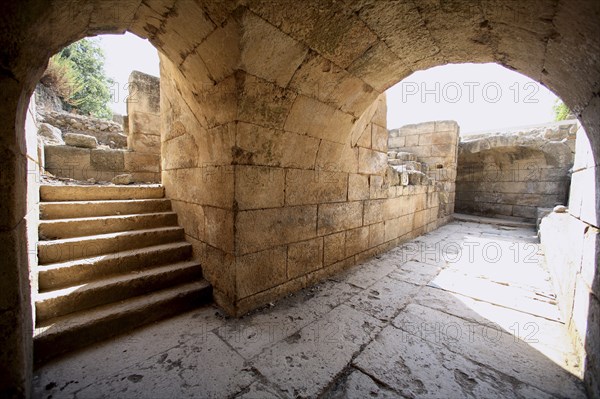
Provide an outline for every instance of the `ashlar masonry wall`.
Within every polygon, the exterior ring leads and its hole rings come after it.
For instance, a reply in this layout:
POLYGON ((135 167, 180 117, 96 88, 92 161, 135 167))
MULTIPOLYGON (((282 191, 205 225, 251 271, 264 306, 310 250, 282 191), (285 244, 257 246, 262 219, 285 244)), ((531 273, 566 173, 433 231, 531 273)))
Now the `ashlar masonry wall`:
MULTIPOLYGON (((234 121, 243 111, 254 118, 263 118, 265 111, 271 120, 278 109, 247 110, 253 103, 235 103, 231 98, 241 87, 222 83, 211 89, 210 95, 194 95, 179 84, 178 71, 166 60, 161 63, 162 154, 162 178, 166 191, 207 278, 213 286, 216 302, 232 314, 239 315, 284 295, 310 285, 439 226, 449 220, 446 201, 440 213, 440 205, 445 183, 402 186, 398 173, 390 169, 387 155, 386 102, 383 94, 359 117, 353 120, 332 109, 330 115, 313 114, 313 118, 306 118, 314 100, 298 95, 279 127, 264 127, 261 123, 234 121), (199 102, 208 116, 193 111, 199 102), (305 133, 285 127, 303 125, 305 133), (237 113, 230 111, 230 107, 238 107, 237 113)), ((242 89, 250 93, 274 90, 272 86, 250 76, 242 79, 242 89)), ((450 154, 455 159, 455 145, 450 154)))
POLYGON ((577 121, 566 121, 525 128, 520 128, 499 132, 484 133, 462 137, 459 146, 456 208, 458 212, 496 217, 513 217, 530 221, 536 220, 539 208, 551 208, 559 204, 566 205, 569 191, 570 174, 575 152, 575 139, 578 126, 577 121))
POLYGON ((433 121, 419 124, 406 125, 398 129, 389 130, 389 151, 393 152, 414 154, 418 161, 428 166, 424 172, 439 185, 440 217, 450 216, 454 211, 457 171, 456 173, 459 135, 459 125, 454 121, 433 121))
POLYGON ((546 257, 546 263, 558 296, 561 311, 580 361, 585 371, 584 380, 591 397, 600 397, 600 215, 597 210, 600 202, 598 165, 594 160, 594 152, 600 150, 594 147, 581 127, 577 133, 575 154, 568 206, 568 211, 564 213, 553 212, 543 218, 540 227, 540 238, 546 257))

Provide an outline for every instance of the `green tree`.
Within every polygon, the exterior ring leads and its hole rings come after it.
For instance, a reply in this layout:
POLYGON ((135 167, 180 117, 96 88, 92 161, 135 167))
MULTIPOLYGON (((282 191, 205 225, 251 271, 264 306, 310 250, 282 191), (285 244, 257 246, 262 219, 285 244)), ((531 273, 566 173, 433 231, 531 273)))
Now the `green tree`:
POLYGON ((559 99, 556 99, 553 109, 555 117, 555 121, 560 121, 565 120, 571 117, 572 114, 568 107, 559 99))
POLYGON ((89 39, 83 39, 66 47, 57 54, 59 62, 68 64, 73 73, 74 80, 73 85, 75 89, 71 93, 69 103, 73 105, 80 113, 89 115, 100 118, 110 119, 113 115, 109 105, 112 97, 110 87, 114 82, 111 78, 107 77, 104 70, 105 56, 97 40, 89 39))

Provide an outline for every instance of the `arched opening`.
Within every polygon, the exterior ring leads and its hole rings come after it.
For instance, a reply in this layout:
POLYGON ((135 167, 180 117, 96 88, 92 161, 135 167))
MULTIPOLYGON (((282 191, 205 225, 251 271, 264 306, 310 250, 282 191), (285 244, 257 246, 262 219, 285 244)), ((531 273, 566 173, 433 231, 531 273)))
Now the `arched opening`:
POLYGON ((556 205, 567 205, 571 171, 575 158, 576 136, 580 126, 573 115, 563 115, 564 122, 555 122, 557 105, 562 102, 541 84, 496 64, 452 64, 433 68, 412 75, 388 90, 388 119, 394 129, 389 144, 389 150, 402 153, 410 152, 419 157, 419 161, 426 162, 428 169, 439 174, 456 175, 456 187, 451 185, 445 188, 453 197, 450 202, 456 202, 456 212, 491 217, 501 217, 534 223, 556 205), (458 122, 459 133, 458 142, 444 138, 436 124, 418 129, 413 126, 404 128, 400 125, 417 124, 434 120, 454 120, 458 122), (457 157, 449 157, 457 147, 457 157))
MULTIPOLYGON (((462 303, 454 313, 471 319, 474 312, 508 331, 517 326, 499 320, 497 315, 480 308, 481 302, 501 304, 506 308, 516 309, 515 304, 521 302, 525 313, 542 315, 526 305, 532 297, 517 300, 524 291, 531 289, 540 293, 547 291, 552 298, 558 297, 558 307, 543 316, 553 320, 556 331, 566 330, 561 324, 576 325, 571 308, 577 288, 573 281, 565 281, 565 276, 570 275, 569 279, 581 279, 583 275, 569 265, 571 261, 559 256, 554 248, 561 245, 556 232, 558 222, 570 224, 564 205, 551 212, 557 204, 574 206, 571 216, 572 223, 581 225, 577 215, 577 202, 568 200, 571 173, 575 174, 574 183, 582 169, 578 164, 588 157, 583 149, 578 159, 575 149, 584 147, 588 137, 577 121, 554 122, 545 120, 521 120, 522 128, 510 126, 511 112, 499 105, 492 107, 502 98, 498 97, 492 100, 479 90, 480 102, 489 102, 490 108, 470 106, 476 110, 474 120, 463 119, 463 123, 476 132, 461 134, 460 140, 451 140, 449 121, 425 122, 434 119, 451 119, 452 106, 460 100, 462 89, 468 105, 477 94, 471 89, 485 87, 490 80, 497 88, 494 93, 508 93, 512 101, 517 89, 533 82, 511 81, 501 87, 502 78, 477 79, 475 72, 476 66, 465 66, 466 79, 450 74, 460 66, 436 67, 440 72, 436 79, 429 80, 407 77, 400 85, 406 92, 400 92, 394 111, 399 114, 404 109, 413 124, 390 131, 389 146, 390 166, 416 174, 422 170, 450 169, 456 180, 456 212, 486 216, 490 219, 455 217, 462 222, 462 237, 456 235, 451 239, 443 234, 444 228, 418 239, 404 248, 410 260, 402 269, 404 278, 409 281, 428 271, 427 264, 447 265, 418 296, 428 295, 430 300, 439 302, 433 308, 444 309, 440 303, 457 301, 462 303), (417 119, 418 110, 406 105, 406 99, 411 96, 422 102, 425 119, 417 119), (542 247, 548 251, 549 277, 541 263, 533 257, 542 247), (542 245, 536 238, 536 221, 542 224, 541 232, 542 245), (489 125, 474 128, 477 117, 489 125), (435 117, 436 106, 446 113, 443 117, 435 117), (508 287, 519 287, 523 292, 511 291, 508 287), (471 222, 492 223, 486 227, 471 222), (492 112, 503 116, 495 121, 492 112), (506 291, 498 289, 501 284, 507 287, 506 291), (430 99, 431 107, 427 107, 426 99, 430 99), (509 219, 504 225, 499 219, 509 219), (440 101, 448 106, 439 107, 440 101), (548 220, 541 219, 550 213, 548 220), (553 285, 547 284, 551 277, 553 285), (475 297, 479 304, 472 302, 475 297)), ((573 344, 580 363, 585 365, 587 333, 571 331, 566 343, 573 344)), ((593 269, 594 262, 587 261, 578 249, 571 259, 589 271, 593 269)), ((531 346, 559 364, 563 362, 534 342, 531 346)), ((591 280, 578 280, 580 292, 591 289, 591 280)), ((450 179, 447 190, 454 195, 454 179, 450 179)), ((526 104, 520 104, 524 113, 535 113, 526 104)), ((394 101, 392 94, 388 99, 388 115, 394 101)), ((588 237, 579 234, 575 242, 587 241, 588 237)), ((585 189, 576 185, 571 194, 585 189)), ((547 111, 551 111, 553 100, 547 102, 547 111)), ((570 371, 577 374, 583 371, 576 368, 570 371)), ((462 110, 456 109, 458 119, 462 110)), ((548 300, 540 296, 541 303, 548 300)), ((432 179, 439 175, 430 173, 432 179)))
MULTIPOLYGON (((303 246, 320 251, 319 241, 344 231, 343 242, 362 242, 366 231, 358 221, 366 199, 358 199, 349 205, 333 205, 312 195, 293 206, 259 207, 269 187, 285 187, 288 169, 303 170, 295 160, 282 168, 286 153, 304 160, 314 157, 305 170, 320 170, 357 175, 378 176, 383 151, 351 145, 351 130, 378 94, 413 71, 451 62, 499 62, 540 80, 561 96, 582 121, 597 154, 598 136, 597 59, 586 54, 599 52, 595 19, 598 13, 597 3, 566 1, 528 8, 495 6, 473 7, 457 2, 415 6, 381 2, 349 4, 306 5, 253 3, 239 8, 237 3, 162 2, 151 7, 144 3, 91 3, 80 9, 67 2, 56 2, 48 9, 33 2, 5 5, 4 15, 14 16, 7 25, 3 48, 1 115, 8 123, 1 127, 2 150, 3 207, 3 266, 8 271, 2 290, 3 303, 7 304, 2 323, 8 325, 6 362, 5 385, 15 396, 28 391, 31 359, 29 291, 24 219, 27 214, 25 176, 27 157, 24 124, 28 100, 50 54, 74 40, 90 34, 130 31, 150 39, 168 60, 163 63, 172 78, 173 91, 180 100, 172 108, 183 126, 172 123, 173 144, 189 150, 183 130, 228 143, 208 164, 226 173, 219 193, 182 193, 181 202, 192 196, 211 195, 202 206, 214 208, 209 211, 222 227, 204 232, 213 237, 196 245, 216 267, 212 279, 223 284, 215 289, 223 304, 232 303, 232 313, 239 313, 332 273, 336 267, 306 270, 300 260, 299 278, 288 279, 290 253, 303 246), (262 191, 247 190, 248 176, 265 177, 262 191), (256 240, 251 224, 270 233, 256 240), (261 36, 271 39, 268 45, 255 46, 261 36), (252 151, 258 140, 243 141, 252 135, 265 140, 252 151), (297 139, 293 147, 274 145, 279 139, 288 144, 297 139), (569 54, 572 63, 562 63, 560 54, 569 54), (236 208, 245 201, 244 211, 236 208), (357 222, 347 224, 351 215, 357 222), (350 97, 343 93, 361 93, 350 97)), ((182 184, 173 182, 203 181, 197 159, 162 176, 166 187, 175 197, 182 184)), ((273 205, 286 204, 287 189, 281 188, 282 195, 266 195, 273 205)), ((337 266, 339 270, 357 261, 353 259, 337 266)), ((599 205, 593 204, 594 219, 599 205)), ((587 173, 596 176, 593 166, 587 173)), ((183 189, 199 189, 191 184, 183 189)))
POLYGON ((120 44, 117 36, 102 36, 73 43, 51 58, 30 102, 30 110, 36 117, 42 174, 48 183, 97 184, 145 184, 160 183, 160 158, 161 150, 160 127, 160 88, 158 55, 151 45, 136 36, 130 34, 123 36, 120 44), (142 72, 151 71, 154 76, 142 72))

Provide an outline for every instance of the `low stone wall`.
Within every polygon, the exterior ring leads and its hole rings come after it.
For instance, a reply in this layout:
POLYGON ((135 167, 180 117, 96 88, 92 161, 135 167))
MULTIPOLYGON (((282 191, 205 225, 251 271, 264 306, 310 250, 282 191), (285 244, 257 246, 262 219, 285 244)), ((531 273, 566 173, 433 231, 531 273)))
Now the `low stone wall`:
POLYGON ((133 182, 146 183, 155 183, 160 182, 160 157, 152 154, 144 154, 125 150, 105 148, 83 148, 66 145, 46 145, 44 149, 45 169, 54 176, 82 181, 103 182, 109 182, 118 175, 130 174, 133 182))
POLYGON ((570 190, 568 213, 552 213, 541 220, 540 231, 541 243, 545 251, 547 264, 557 293, 561 311, 584 369, 584 381, 591 397, 600 397, 600 227, 600 216, 597 212, 600 199, 598 192, 598 175, 600 171, 594 161, 592 148, 585 132, 580 128, 577 133, 575 157, 570 190))
POLYGON ((456 187, 456 210, 463 213, 497 217, 513 217, 529 221, 536 221, 538 208, 551 208, 559 204, 567 204, 570 180, 570 169, 573 164, 576 133, 578 126, 576 121, 566 121, 527 128, 496 133, 486 133, 460 137, 456 187))
POLYGON ((92 182, 109 182, 119 175, 128 175, 114 181, 121 183, 157 183, 161 181, 160 158, 160 83, 158 78, 133 71, 130 77, 130 96, 128 100, 128 109, 132 114, 122 119, 128 123, 127 130, 129 135, 124 134, 124 126, 116 122, 71 113, 55 109, 59 101, 40 85, 36 99, 42 102, 42 107, 38 110, 37 117, 40 127, 39 137, 44 146, 43 157, 46 171, 57 177, 92 182), (73 138, 72 134, 83 135, 73 138))
POLYGON ((113 121, 75 114, 63 111, 40 111, 38 114, 38 122, 47 123, 60 129, 64 133, 72 133, 88 135, 96 138, 99 144, 107 146, 111 148, 123 148, 127 146, 127 136, 123 134, 123 126, 113 121))
POLYGON ((427 175, 433 180, 440 183, 440 199, 446 215, 450 215, 454 212, 455 202, 457 151, 459 132, 459 125, 454 121, 435 121, 418 124, 407 125, 397 129, 390 130, 388 142, 389 152, 406 153, 414 154, 418 161, 427 165, 427 175))

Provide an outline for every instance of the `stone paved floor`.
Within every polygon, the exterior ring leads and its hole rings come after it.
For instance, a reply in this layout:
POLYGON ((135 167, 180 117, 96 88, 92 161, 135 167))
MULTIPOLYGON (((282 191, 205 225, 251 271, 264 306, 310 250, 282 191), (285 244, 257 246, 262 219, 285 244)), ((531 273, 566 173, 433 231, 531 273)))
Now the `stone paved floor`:
POLYGON ((241 319, 228 319, 217 308, 208 307, 142 329, 59 359, 37 371, 34 380, 34 396, 38 398, 213 398, 277 398, 300 397, 347 398, 377 397, 382 398, 522 398, 585 397, 564 325, 560 317, 533 230, 465 222, 454 222, 317 286, 298 293, 241 319))

